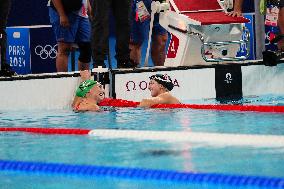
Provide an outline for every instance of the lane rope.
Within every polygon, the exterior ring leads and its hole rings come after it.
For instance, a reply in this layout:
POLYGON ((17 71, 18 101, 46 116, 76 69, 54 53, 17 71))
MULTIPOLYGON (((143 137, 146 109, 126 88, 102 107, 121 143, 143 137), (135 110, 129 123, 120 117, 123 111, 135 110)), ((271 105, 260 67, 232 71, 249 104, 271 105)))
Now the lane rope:
POLYGON ((0 160, 0 171, 8 171, 25 173, 40 174, 56 175, 69 176, 67 175, 82 177, 82 176, 90 178, 102 177, 123 179, 144 180, 168 181, 177 183, 186 184, 202 184, 227 185, 235 187, 241 187, 248 186, 252 187, 284 189, 284 178, 257 176, 249 176, 228 174, 212 173, 205 173, 185 172, 165 170, 149 169, 134 168, 120 167, 104 166, 88 165, 80 165, 57 163, 32 162, 30 161, 22 161, 0 160))
MULTIPOLYGON (((211 110, 232 111, 252 111, 257 112, 284 113, 284 106, 261 105, 240 105, 220 104, 170 104, 160 104, 150 107, 153 108, 172 108, 170 109, 177 108, 198 109, 211 110)), ((119 99, 113 99, 107 98, 102 101, 99 105, 102 106, 124 107, 137 107, 139 104, 139 102, 125 100, 119 99)))
POLYGON ((100 129, 94 129, 89 132, 89 135, 92 136, 104 138, 112 138, 110 139, 119 138, 123 138, 135 140, 147 140, 173 142, 186 142, 206 144, 221 146, 242 146, 265 147, 284 147, 284 136, 276 135, 260 135, 238 134, 211 133, 197 132, 175 131, 161 131, 139 130, 122 130, 100 129))
POLYGON ((7 127, 0 127, 0 131, 3 132, 24 132, 40 134, 51 134, 68 135, 86 135, 92 130, 88 129, 64 128, 38 128, 20 127, 13 127, 15 128, 7 127))
POLYGON ((203 143, 212 145, 223 146, 242 146, 265 147, 284 147, 284 136, 278 135, 260 135, 240 134, 218 133, 193 132, 181 131, 162 131, 140 130, 127 130, 105 129, 96 129, 92 130, 88 129, 78 129, 56 128, 10 128, 0 127, 0 132, 25 132, 39 134, 48 134, 71 135, 86 135, 94 137, 112 139, 119 139, 119 138, 135 140, 150 140, 155 141, 176 142, 180 142, 203 143))

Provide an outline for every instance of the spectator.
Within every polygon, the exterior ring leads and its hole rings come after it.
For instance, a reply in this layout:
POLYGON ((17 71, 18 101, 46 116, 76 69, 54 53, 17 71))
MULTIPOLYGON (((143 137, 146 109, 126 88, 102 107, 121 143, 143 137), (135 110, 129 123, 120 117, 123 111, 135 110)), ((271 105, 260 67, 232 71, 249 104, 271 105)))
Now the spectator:
POLYGON ((148 89, 150 90, 152 98, 144 99, 140 102, 139 106, 142 107, 150 107, 156 104, 180 104, 180 101, 175 97, 170 94, 170 91, 173 89, 174 85, 172 82, 171 78, 169 76, 160 74, 155 74, 157 75, 153 75, 150 77, 150 81, 148 89))
POLYGON ((280 33, 282 36, 282 38, 277 44, 279 50, 284 51, 284 7, 283 9, 284 5, 284 0, 280 0, 279 5, 279 12, 278 21, 278 25, 280 32, 280 33))
POLYGON ((89 69, 89 64, 91 60, 91 27, 88 14, 88 11, 91 12, 91 8, 89 0, 77 1, 77 2, 81 3, 76 7, 71 7, 69 6, 75 4, 76 0, 51 0, 54 8, 50 7, 49 10, 50 21, 54 30, 56 38, 58 45, 58 51, 56 61, 56 67, 58 72, 68 72, 68 57, 73 46, 75 42, 78 45, 80 54, 78 60, 78 70, 85 70, 89 69))
POLYGON ((7 62, 6 56, 7 42, 7 35, 5 29, 6 31, 7 21, 11 5, 11 0, 1 0, 0 7, 0 45, 1 53, 0 51, 1 58, 0 63, 0 76, 12 76, 17 74, 12 70, 10 66, 7 62))
MULTIPOLYGON (((278 4, 279 9, 278 20, 278 25, 280 32, 280 36, 281 34, 282 38, 277 44, 278 49, 282 51, 284 50, 284 16, 284 0, 279 0, 279 6, 278 4)), ((233 11, 229 12, 228 15, 231 16, 242 16, 242 8, 243 0, 235 0, 234 3, 234 7, 233 11)), ((262 0, 261 3, 261 9, 266 9, 265 4, 265 0, 262 0)))
POLYGON ((242 15, 242 8, 243 0, 234 0, 234 6, 233 11, 227 13, 227 15, 234 17, 241 17, 242 15))
MULTIPOLYGON (((148 34, 150 25, 150 18, 151 6, 152 0, 143 0, 141 1, 133 0, 132 9, 132 23, 130 43, 130 47, 131 51, 130 56, 131 60, 135 63, 135 67, 139 65, 141 61, 141 48, 144 41, 148 38, 148 34)), ((166 55, 165 50, 166 44, 168 37, 167 31, 159 24, 159 14, 156 14, 154 20, 152 36, 151 51, 151 55, 153 62, 155 66, 163 66, 165 59, 166 55)))
POLYGON ((109 41, 109 15, 111 9, 113 14, 115 18, 116 42, 115 49, 116 53, 115 57, 117 61, 117 68, 129 68, 133 67, 130 62, 130 52, 129 48, 130 32, 130 0, 94 0, 92 5, 94 12, 92 24, 93 33, 92 35, 93 39, 92 41, 93 59, 95 67, 100 66, 105 67, 104 59, 105 60, 109 50, 108 45, 109 41))

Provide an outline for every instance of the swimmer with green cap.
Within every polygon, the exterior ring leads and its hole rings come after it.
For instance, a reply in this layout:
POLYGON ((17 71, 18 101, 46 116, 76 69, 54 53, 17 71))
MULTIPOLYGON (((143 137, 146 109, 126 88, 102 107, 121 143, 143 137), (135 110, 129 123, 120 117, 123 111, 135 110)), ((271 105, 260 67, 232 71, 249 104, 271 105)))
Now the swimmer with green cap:
POLYGON ((155 74, 150 77, 150 82, 148 88, 150 90, 152 98, 144 99, 140 102, 139 106, 142 107, 150 107, 156 104, 180 104, 180 102, 177 98, 170 94, 170 92, 174 87, 174 85, 170 77, 171 76, 169 76, 165 74, 155 74))
POLYGON ((83 81, 79 86, 76 91, 76 96, 79 97, 85 97, 88 92, 93 88, 93 86, 97 84, 97 82, 93 80, 88 79, 88 80, 83 81))
POLYGON ((86 70, 80 72, 81 77, 83 81, 84 82, 81 82, 76 91, 72 106, 74 111, 99 111, 100 109, 98 105, 97 104, 102 101, 105 97, 105 92, 103 87, 99 82, 89 79, 91 75, 90 71, 86 70))

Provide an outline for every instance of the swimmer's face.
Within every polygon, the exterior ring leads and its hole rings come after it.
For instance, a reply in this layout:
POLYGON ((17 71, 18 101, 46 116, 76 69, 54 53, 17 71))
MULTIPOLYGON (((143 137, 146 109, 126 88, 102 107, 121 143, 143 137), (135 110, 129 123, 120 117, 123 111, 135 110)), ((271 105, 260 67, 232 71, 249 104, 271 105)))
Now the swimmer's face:
POLYGON ((156 81, 154 80, 150 80, 150 82, 148 88, 150 90, 152 98, 153 97, 155 97, 159 95, 161 90, 163 87, 163 86, 156 81))
POLYGON ((105 97, 105 91, 103 85, 99 83, 97 83, 97 84, 93 86, 89 92, 89 93, 93 99, 94 98, 98 103, 101 102, 105 97))

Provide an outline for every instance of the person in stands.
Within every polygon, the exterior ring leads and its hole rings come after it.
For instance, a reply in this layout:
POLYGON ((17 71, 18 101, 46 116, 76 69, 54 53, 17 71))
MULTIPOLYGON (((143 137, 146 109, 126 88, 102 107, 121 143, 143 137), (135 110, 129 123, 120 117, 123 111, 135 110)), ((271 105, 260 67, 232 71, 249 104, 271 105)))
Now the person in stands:
POLYGON ((171 79, 168 75, 164 74, 155 74, 150 77, 150 82, 148 88, 150 90, 151 94, 151 98, 144 99, 140 102, 139 107, 150 107, 157 104, 180 104, 180 101, 169 92, 174 88, 174 85, 171 79))
MULTIPOLYGON (((150 20, 151 6, 152 0, 143 0, 139 1, 135 0, 132 0, 132 14, 131 18, 132 26, 131 24, 130 47, 131 51, 130 54, 130 58, 133 62, 136 67, 141 63, 141 52, 143 41, 147 40, 150 26, 150 20)), ((155 66, 163 66, 165 61, 166 55, 166 45, 168 38, 168 34, 166 30, 159 24, 159 14, 155 14, 154 19, 152 36, 151 51, 151 57, 155 66)))
POLYGON ((11 68, 7 61, 6 57, 7 41, 7 36, 6 31, 7 21, 9 13, 11 6, 11 0, 1 0, 0 5, 0 51, 0 76, 10 76, 17 75, 11 68))
POLYGON ((115 49, 116 53, 115 57, 117 61, 117 68, 133 68, 132 64, 130 60, 130 51, 129 47, 130 33, 130 0, 93 0, 92 5, 94 12, 92 23, 92 47, 93 63, 94 67, 100 67, 98 66, 106 67, 105 62, 104 62, 107 57, 109 49, 109 34, 110 13, 111 11, 115 19, 115 26, 116 42, 115 49))
MULTIPOLYGON (((282 38, 278 41, 277 46, 279 50, 284 51, 284 7, 284 0, 279 0, 278 6, 279 10, 278 17, 278 22, 279 32, 280 30, 279 37, 282 38)), ((233 11, 229 12, 228 15, 231 16, 242 16, 242 7, 244 0, 235 0, 234 2, 234 6, 233 11)), ((266 9, 266 0, 261 0, 260 5, 261 9, 266 9)), ((262 11, 265 12, 265 10, 262 11)))
POLYGON ((234 0, 234 6, 233 10, 227 13, 227 15, 234 17, 241 17, 242 15, 242 10, 243 0, 234 0))
POLYGON ((91 60, 91 27, 88 12, 91 13, 91 8, 89 0, 82 0, 82 2, 74 0, 51 0, 53 1, 48 3, 50 4, 49 11, 50 21, 55 34, 58 45, 58 51, 56 59, 56 68, 58 72, 68 72, 68 57, 74 45, 77 44, 79 49, 80 54, 78 60, 78 70, 85 70, 89 69, 89 64, 91 60), (79 2, 79 5, 76 3, 79 2))
POLYGON ((282 38, 277 44, 279 50, 284 51, 284 0, 280 0, 279 5, 279 12, 278 21, 278 25, 280 32, 280 36, 281 34, 282 38))

